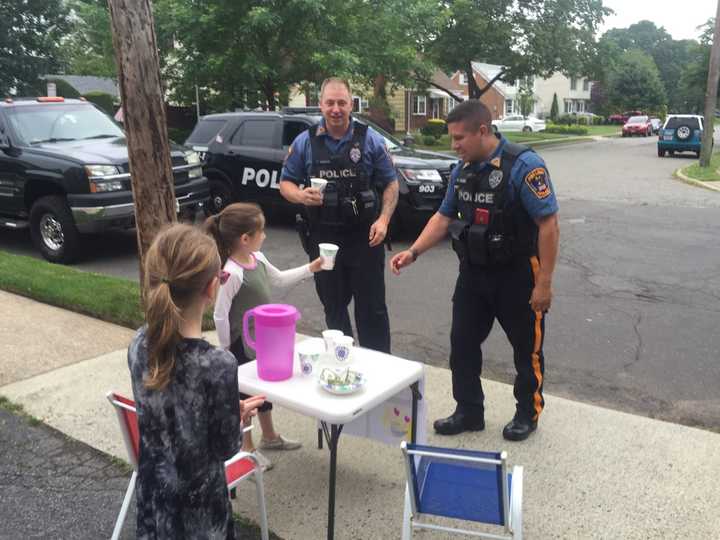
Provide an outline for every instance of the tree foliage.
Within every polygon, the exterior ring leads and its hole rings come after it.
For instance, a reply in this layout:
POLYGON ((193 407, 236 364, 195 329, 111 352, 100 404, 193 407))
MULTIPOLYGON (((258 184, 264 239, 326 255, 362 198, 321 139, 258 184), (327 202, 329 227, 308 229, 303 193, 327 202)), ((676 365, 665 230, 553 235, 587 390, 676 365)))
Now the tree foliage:
POLYGON ((17 0, 0 0, 0 94, 6 95, 13 91, 19 95, 30 93, 38 85, 38 77, 46 74, 61 71, 62 65, 59 54, 61 37, 68 33, 70 26, 68 9, 64 4, 56 2, 17 0))
POLYGON ((73 14, 72 20, 74 24, 73 31, 64 39, 62 48, 66 67, 66 73, 74 75, 88 75, 115 78, 116 70, 107 0, 66 0, 66 4, 71 10, 73 14))
POLYGON ((434 60, 445 70, 451 72, 459 70, 467 75, 471 98, 478 98, 490 87, 479 88, 474 79, 471 62, 478 61, 505 66, 498 78, 509 82, 524 76, 534 75, 546 77, 558 71, 571 75, 586 73, 592 67, 596 49, 595 34, 605 15, 609 13, 600 0, 530 0, 519 2, 512 0, 450 0, 444 3, 444 24, 429 49, 434 60))
POLYGON ((631 50, 622 54, 608 80, 608 99, 611 106, 618 110, 640 109, 644 111, 658 111, 666 102, 666 95, 656 66, 651 56, 640 50, 631 50))
POLYGON ((608 76, 623 53, 632 50, 641 50, 651 57, 656 64, 660 78, 663 84, 670 108, 675 109, 682 108, 684 99, 681 94, 681 83, 685 66, 689 63, 697 42, 693 40, 673 40, 670 34, 662 27, 657 27, 652 21, 644 20, 625 28, 619 28, 611 29, 602 36, 600 42, 606 69, 605 75, 608 76))

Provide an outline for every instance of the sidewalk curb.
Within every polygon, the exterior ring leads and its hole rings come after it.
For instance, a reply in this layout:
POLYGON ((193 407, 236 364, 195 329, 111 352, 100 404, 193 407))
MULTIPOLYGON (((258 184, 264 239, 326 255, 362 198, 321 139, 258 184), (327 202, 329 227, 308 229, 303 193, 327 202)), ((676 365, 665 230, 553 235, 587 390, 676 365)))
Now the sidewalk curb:
POLYGON ((720 187, 713 185, 709 183, 694 179, 687 176, 682 172, 685 167, 681 167, 674 172, 674 176, 684 183, 707 189, 713 191, 720 192, 720 187))

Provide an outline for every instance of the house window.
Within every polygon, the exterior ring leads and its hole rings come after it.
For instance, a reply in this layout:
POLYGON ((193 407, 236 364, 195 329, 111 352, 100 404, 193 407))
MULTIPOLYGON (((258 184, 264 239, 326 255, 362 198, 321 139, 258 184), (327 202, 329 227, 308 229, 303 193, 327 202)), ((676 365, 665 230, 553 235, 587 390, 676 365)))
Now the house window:
POLYGON ((573 112, 573 100, 565 99, 564 102, 564 110, 565 114, 569 114, 573 112))
POLYGON ((505 115, 510 115, 514 113, 514 102, 512 99, 508 99, 506 100, 505 101, 505 115))
POLYGON ((589 89, 590 84, 589 79, 588 80, 587 78, 583 80, 583 91, 588 91, 589 89))
POLYGON ((576 90, 577 88, 577 78, 573 77, 572 77, 570 81, 570 89, 572 90, 576 90))
POLYGON ((422 95, 415 95, 413 103, 413 114, 422 116, 426 115, 426 96, 422 95))
POLYGON ((461 72, 459 75, 459 84, 462 85, 466 85, 468 84, 467 80, 467 76, 466 74, 461 72))
POLYGON ((362 113, 366 111, 369 107, 368 100, 359 96, 353 96, 353 112, 358 113, 362 113))
POLYGON ((585 101, 583 100, 578 100, 576 103, 576 111, 574 112, 585 112, 585 101))

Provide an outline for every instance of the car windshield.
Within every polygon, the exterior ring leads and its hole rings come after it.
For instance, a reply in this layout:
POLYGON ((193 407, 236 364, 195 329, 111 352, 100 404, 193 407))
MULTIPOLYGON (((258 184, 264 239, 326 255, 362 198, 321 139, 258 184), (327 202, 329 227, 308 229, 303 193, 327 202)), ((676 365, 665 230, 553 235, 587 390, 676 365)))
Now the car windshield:
POLYGON ((191 134, 184 144, 209 144, 215 136, 219 133, 226 123, 225 119, 207 118, 201 120, 196 126, 191 134))
POLYGON ((115 124, 111 118, 90 104, 48 104, 46 105, 23 105, 7 109, 10 123, 17 134, 25 143, 34 144, 45 142, 124 137, 123 131, 115 124))
POLYGON ((665 129, 676 129, 681 126, 687 126, 691 129, 701 129, 700 126, 699 119, 695 117, 670 117, 665 125, 665 129))
POLYGON ((394 151, 399 150, 402 146, 400 142, 387 132, 376 124, 365 117, 358 117, 359 120, 367 124, 380 134, 385 140, 388 151, 394 151))
POLYGON ((647 121, 647 116, 634 116, 629 119, 627 123, 630 124, 635 124, 646 123, 647 121))

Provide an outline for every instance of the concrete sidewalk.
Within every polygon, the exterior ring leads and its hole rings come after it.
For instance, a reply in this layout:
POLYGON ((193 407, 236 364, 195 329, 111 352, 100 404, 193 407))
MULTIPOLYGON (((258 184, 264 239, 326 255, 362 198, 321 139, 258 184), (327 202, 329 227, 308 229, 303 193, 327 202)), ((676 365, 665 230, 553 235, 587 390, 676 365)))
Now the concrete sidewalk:
MULTIPOLYGON (((522 444, 503 441, 500 430, 515 412, 511 386, 486 381, 486 431, 449 438, 430 435, 429 444, 487 450, 508 450, 510 464, 525 466, 524 533, 527 539, 642 538, 716 539, 720 530, 720 493, 715 484, 720 465, 720 434, 677 425, 574 402, 551 395, 552 366, 550 362, 547 404, 537 433, 522 444)), ((65 318, 60 310, 0 292, 4 314, 17 308, 37 324, 14 328, 2 338, 3 382, 0 393, 59 431, 110 454, 127 459, 115 417, 103 394, 111 389, 130 394, 125 347, 131 331, 72 314, 65 315, 84 319, 73 324, 78 329, 97 325, 95 347, 106 341, 113 348, 88 355, 85 340, 75 332, 56 332, 48 330, 65 318), (23 343, 47 353, 22 362, 23 343), (26 368, 4 373, 8 361, 17 357, 26 368), (62 361, 53 357, 52 351, 63 351, 62 361)), ((336 530, 338 539, 395 539, 400 537, 404 481, 400 449, 345 435, 340 440, 337 493, 336 530)), ((302 450, 268 454, 277 464, 265 477, 270 528, 282 538, 308 540, 323 538, 326 523, 328 452, 316 449, 315 421, 276 407, 275 422, 281 432, 304 442, 302 450)), ((426 367, 426 394, 429 422, 452 411, 449 370, 426 367)), ((240 514, 256 520, 253 485, 241 486, 235 508, 240 514)), ((440 534, 418 533, 417 538, 445 538, 440 534)))

